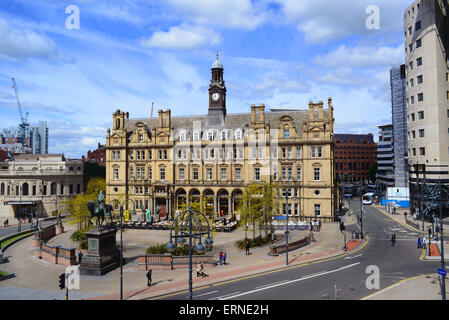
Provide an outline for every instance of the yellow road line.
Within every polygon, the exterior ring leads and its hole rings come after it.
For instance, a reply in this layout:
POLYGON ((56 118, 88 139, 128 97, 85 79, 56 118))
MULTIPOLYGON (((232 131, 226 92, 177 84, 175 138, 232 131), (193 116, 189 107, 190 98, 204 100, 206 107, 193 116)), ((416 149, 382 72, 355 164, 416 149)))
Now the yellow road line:
MULTIPOLYGON (((253 275, 246 276, 235 279, 228 280, 220 282, 213 284, 206 285, 191 290, 193 291, 200 290, 210 287, 220 286, 221 285, 239 281, 253 278, 270 274, 288 270, 302 267, 313 264, 320 263, 337 259, 344 257, 348 255, 351 255, 361 250, 366 246, 369 241, 369 237, 365 235, 365 242, 358 248, 352 251, 336 256, 328 258, 318 260, 304 263, 300 265, 297 265, 283 268, 264 272, 253 275)), ((159 296, 153 299, 159 299, 182 294, 188 292, 188 290, 183 291, 159 296)))
POLYGON ((377 210, 386 216, 390 219, 402 225, 408 229, 415 232, 421 232, 421 231, 414 228, 404 223, 393 218, 388 214, 383 211, 383 210, 376 208, 377 210))
POLYGON ((417 278, 433 275, 435 275, 435 273, 430 273, 432 274, 428 274, 420 275, 416 276, 400 280, 393 284, 372 294, 371 294, 360 299, 361 300, 366 300, 374 296, 382 293, 404 282, 417 278))

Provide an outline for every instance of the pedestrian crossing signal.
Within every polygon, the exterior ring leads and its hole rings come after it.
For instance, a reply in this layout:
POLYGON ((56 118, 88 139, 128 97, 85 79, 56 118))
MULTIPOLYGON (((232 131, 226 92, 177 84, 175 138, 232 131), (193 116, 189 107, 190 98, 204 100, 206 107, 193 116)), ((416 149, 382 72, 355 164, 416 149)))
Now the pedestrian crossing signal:
POLYGON ((65 287, 65 273, 61 274, 60 273, 59 280, 59 287, 60 289, 64 289, 65 287))

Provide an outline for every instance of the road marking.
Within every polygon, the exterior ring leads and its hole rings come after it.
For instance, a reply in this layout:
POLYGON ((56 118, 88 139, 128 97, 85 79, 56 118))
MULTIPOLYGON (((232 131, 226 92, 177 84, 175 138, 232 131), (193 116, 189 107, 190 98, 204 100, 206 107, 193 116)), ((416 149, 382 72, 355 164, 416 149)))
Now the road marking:
POLYGON ((426 275, 420 275, 404 279, 399 281, 394 284, 389 286, 374 293, 365 297, 364 297, 359 300, 367 300, 377 295, 385 292, 396 286, 400 285, 400 284, 409 280, 421 277, 431 275, 435 275, 433 274, 428 274, 426 275))
POLYGON ((346 257, 343 259, 352 259, 357 257, 362 256, 362 254, 358 254, 358 255, 350 257, 346 257))
MULTIPOLYGON (((369 242, 370 236, 366 235, 364 240, 361 245, 355 249, 351 250, 352 252, 343 253, 336 256, 331 257, 303 263, 303 264, 280 268, 251 275, 239 277, 231 280, 226 280, 219 282, 205 285, 197 288, 193 288, 193 291, 201 290, 205 288, 222 285, 249 279, 258 277, 287 270, 299 268, 315 264, 336 260, 349 255, 354 254, 362 250, 369 242)), ((154 300, 158 300, 174 296, 181 295, 188 292, 188 290, 181 290, 181 291, 165 294, 157 296, 149 297, 146 299, 154 300)), ((366 282, 363 279, 362 282, 366 282)))
POLYGON ((208 300, 223 300, 221 299, 225 300, 228 296, 232 296, 241 293, 239 292, 233 292, 235 293, 231 293, 223 296, 217 297, 210 299, 208 300))
POLYGON ((218 290, 214 290, 216 291, 213 291, 201 294, 194 296, 194 298, 203 296, 218 292, 218 290))
POLYGON ((264 285, 257 287, 256 288, 256 289, 263 288, 269 286, 271 286, 276 284, 280 284, 290 281, 288 280, 283 280, 285 281, 281 281, 269 284, 264 285))
POLYGON ((262 288, 256 289, 242 293, 239 293, 234 295, 230 295, 218 298, 218 299, 223 300, 227 300, 246 295, 260 291, 265 290, 284 285, 296 282, 305 280, 323 275, 332 273, 347 269, 355 266, 360 264, 360 262, 358 262, 353 264, 345 266, 339 268, 334 270, 321 272, 319 273, 301 277, 297 279, 264 287, 262 288))

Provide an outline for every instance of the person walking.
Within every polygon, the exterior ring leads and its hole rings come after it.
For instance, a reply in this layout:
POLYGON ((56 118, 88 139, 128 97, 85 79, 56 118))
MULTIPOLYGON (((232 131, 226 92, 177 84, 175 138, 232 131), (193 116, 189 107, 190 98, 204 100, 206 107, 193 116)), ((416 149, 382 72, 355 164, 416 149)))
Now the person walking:
POLYGON ((318 232, 320 232, 321 226, 321 220, 318 220, 317 225, 318 223, 318 232))
POLYGON ((246 240, 245 249, 246 249, 246 253, 244 254, 249 255, 250 255, 250 250, 249 252, 250 246, 249 240, 246 240))
POLYGON ((219 252, 219 265, 223 265, 223 252, 219 252))
POLYGON ((353 229, 352 236, 352 240, 355 240, 355 236, 356 236, 355 232, 353 229))
POLYGON ((422 241, 421 237, 419 235, 417 243, 417 247, 418 249, 422 247, 421 243, 422 241))
POLYGON ((430 239, 432 235, 432 230, 430 226, 428 226, 428 230, 429 238, 430 239))
POLYGON ((80 251, 78 254, 78 258, 79 264, 81 264, 83 257, 83 253, 80 251))
POLYGON ((391 238, 392 246, 396 245, 396 235, 393 233, 391 238))
POLYGON ((226 256, 227 258, 226 252, 224 252, 223 257, 223 264, 226 265, 227 264, 226 261, 226 256))
POLYGON ((147 286, 150 287, 151 287, 152 279, 152 269, 148 270, 148 271, 146 275, 147 281, 147 286))

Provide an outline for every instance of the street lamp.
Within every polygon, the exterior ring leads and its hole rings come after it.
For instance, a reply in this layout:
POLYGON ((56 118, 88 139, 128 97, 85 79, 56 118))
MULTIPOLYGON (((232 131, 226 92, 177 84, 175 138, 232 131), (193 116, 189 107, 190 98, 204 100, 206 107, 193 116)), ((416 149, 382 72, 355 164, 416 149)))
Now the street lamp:
MULTIPOLYGON (((285 230, 286 238, 286 264, 287 266, 289 262, 288 257, 288 233, 289 235, 288 226, 288 205, 288 201, 289 193, 290 189, 286 189, 284 190, 285 194, 286 204, 286 209, 285 213, 286 217, 286 232, 285 230)), ((294 188, 294 199, 296 199, 296 188, 294 188)), ((278 199, 282 198, 279 195, 278 194, 278 199)))
MULTIPOLYGON (((362 241, 364 239, 363 230, 363 208, 362 195, 362 191, 360 193, 360 216, 361 232, 361 237, 362 241)), ((362 190, 362 181, 360 179, 360 190, 362 190)))
POLYGON ((200 254, 204 252, 205 248, 202 243, 201 236, 207 234, 207 238, 205 240, 205 244, 209 246, 212 245, 213 241, 210 231, 210 227, 209 222, 206 216, 200 211, 192 209, 189 198, 189 205, 188 209, 184 211, 179 213, 174 219, 171 225, 170 230, 170 241, 166 244, 167 251, 174 252, 176 247, 172 240, 172 238, 178 239, 177 243, 184 244, 185 242, 185 237, 188 237, 189 241, 189 283, 188 281, 189 286, 188 299, 192 301, 193 295, 192 265, 192 238, 197 238, 198 242, 195 247, 195 251, 200 254), (181 221, 181 228, 179 234, 175 235, 172 234, 175 224, 179 221, 181 221), (207 223, 207 231, 203 231, 201 222, 199 218, 201 215, 207 223), (197 232, 192 234, 192 218, 194 218, 197 226, 197 232), (188 214, 188 234, 184 228, 185 215, 188 214))
POLYGON ((120 206, 120 257, 120 300, 123 300, 123 203, 125 203, 128 201, 132 201, 134 206, 134 211, 135 213, 136 205, 133 199, 125 199, 122 204, 119 200, 114 199, 110 202, 113 203, 118 203, 120 206))

